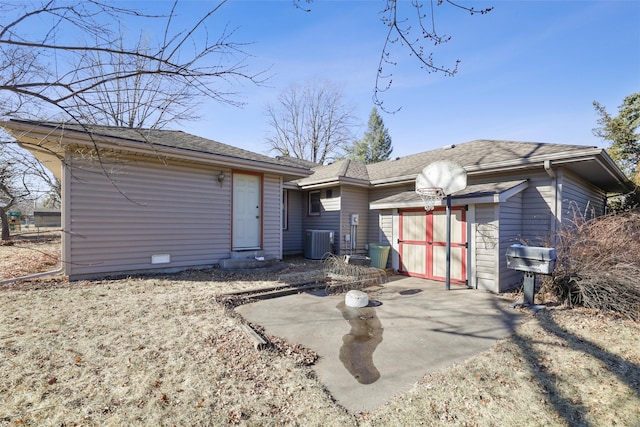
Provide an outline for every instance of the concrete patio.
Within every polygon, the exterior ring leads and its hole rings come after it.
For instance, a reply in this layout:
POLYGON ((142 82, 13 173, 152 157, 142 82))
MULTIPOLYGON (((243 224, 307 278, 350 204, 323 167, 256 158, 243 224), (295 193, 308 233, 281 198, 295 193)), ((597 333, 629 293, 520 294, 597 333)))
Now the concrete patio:
POLYGON ((448 292, 443 283, 401 276, 396 276, 383 286, 368 289, 370 305, 360 309, 345 307, 344 294, 327 296, 324 292, 306 293, 260 301, 238 307, 236 311, 249 321, 264 327, 267 333, 284 338, 291 343, 300 344, 317 352, 321 358, 313 367, 319 379, 339 404, 354 413, 373 410, 395 395, 407 391, 426 374, 463 361, 491 347, 496 341, 509 335, 523 316, 519 312, 509 307, 510 301, 490 293, 455 285, 448 292))

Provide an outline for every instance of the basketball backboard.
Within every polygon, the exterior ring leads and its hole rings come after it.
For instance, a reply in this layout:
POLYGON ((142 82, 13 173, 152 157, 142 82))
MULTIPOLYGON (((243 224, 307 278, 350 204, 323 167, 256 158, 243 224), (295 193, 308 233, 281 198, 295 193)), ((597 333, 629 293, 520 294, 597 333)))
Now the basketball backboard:
POLYGON ((463 167, 456 163, 446 160, 434 162, 426 166, 416 178, 416 190, 433 188, 442 189, 443 195, 448 195, 464 189, 467 185, 467 174, 463 167))

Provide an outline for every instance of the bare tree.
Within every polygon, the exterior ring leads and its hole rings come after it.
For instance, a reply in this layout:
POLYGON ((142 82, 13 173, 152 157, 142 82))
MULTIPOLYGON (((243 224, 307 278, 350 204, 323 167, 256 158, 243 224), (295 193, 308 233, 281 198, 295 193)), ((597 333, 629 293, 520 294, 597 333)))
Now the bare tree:
POLYGON ((354 122, 353 109, 345 103, 342 90, 333 83, 326 81, 314 81, 303 86, 295 85, 291 86, 279 95, 277 104, 265 107, 272 130, 267 137, 270 150, 284 156, 289 156, 310 161, 319 164, 338 156, 340 148, 353 140, 352 126, 354 122))
MULTIPOLYGON (((393 54, 392 49, 393 45, 400 45, 410 57, 417 61, 420 67, 428 73, 441 73, 450 77, 457 73, 460 60, 450 65, 438 65, 434 60, 434 49, 450 40, 451 36, 439 31, 436 24, 437 20, 437 7, 450 7, 461 10, 471 15, 483 15, 490 12, 494 7, 478 9, 464 5, 457 1, 451 0, 413 0, 409 1, 383 0, 384 6, 380 12, 382 24, 387 27, 387 32, 382 45, 376 77, 373 98, 374 104, 383 110, 389 112, 381 98, 381 94, 385 92, 391 87, 393 80, 393 73, 387 69, 395 67, 398 63, 393 54)), ((296 7, 308 13, 312 10, 308 7, 314 0, 293 0, 296 7)))
POLYGON ((1 229, 0 236, 0 240, 7 240, 10 236, 9 224, 7 214, 10 209, 16 204, 17 200, 16 190, 12 184, 12 179, 15 178, 15 174, 12 163, 2 161, 5 159, 0 158, 0 223, 1 229))
MULTIPOLYGON (((0 3, 0 116, 41 116, 40 111, 33 112, 34 106, 50 113, 63 112, 63 120, 102 120, 115 111, 126 124, 138 126, 148 120, 163 124, 169 116, 163 113, 168 104, 184 94, 237 104, 234 93, 226 89, 236 80, 260 83, 260 73, 250 73, 245 62, 247 56, 242 49, 244 45, 230 41, 234 31, 226 28, 215 38, 210 37, 206 24, 227 0, 221 0, 189 28, 174 30, 174 20, 179 4, 176 0, 167 13, 153 14, 122 7, 117 3, 95 0, 50 0, 42 2, 0 3), (153 46, 141 42, 139 37, 128 47, 120 22, 134 23, 142 20, 146 25, 161 24, 163 29, 158 43, 153 46), (124 93, 138 95, 138 110, 127 104, 114 105, 112 101, 122 101, 124 93), (146 91, 141 97, 140 88, 146 91)), ((178 106, 176 117, 184 119, 191 105, 178 106)))

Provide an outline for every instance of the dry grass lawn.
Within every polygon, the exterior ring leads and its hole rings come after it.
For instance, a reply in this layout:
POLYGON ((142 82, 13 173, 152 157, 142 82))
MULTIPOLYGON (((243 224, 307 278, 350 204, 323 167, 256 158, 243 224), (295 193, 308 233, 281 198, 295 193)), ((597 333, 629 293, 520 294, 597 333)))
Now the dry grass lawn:
POLYGON ((5 242, 0 241, 0 281, 14 277, 18 277, 41 272, 54 270, 59 267, 60 237, 59 232, 46 232, 42 233, 25 233, 5 242))
MULTIPOLYGON (((255 350, 239 325, 243 320, 220 304, 220 295, 235 290, 276 285, 277 274, 259 278, 205 271, 159 276, 69 283, 57 277, 0 286, 0 426, 107 425, 221 425, 388 426, 435 425, 486 426, 511 425, 532 426, 547 425, 570 426, 640 425, 640 324, 587 310, 550 307, 520 326, 514 335, 464 363, 426 376, 420 383, 372 413, 350 414, 334 403, 311 370, 289 351, 255 350)), ((0 267, 6 274, 6 258, 11 246, 1 246, 0 267)))

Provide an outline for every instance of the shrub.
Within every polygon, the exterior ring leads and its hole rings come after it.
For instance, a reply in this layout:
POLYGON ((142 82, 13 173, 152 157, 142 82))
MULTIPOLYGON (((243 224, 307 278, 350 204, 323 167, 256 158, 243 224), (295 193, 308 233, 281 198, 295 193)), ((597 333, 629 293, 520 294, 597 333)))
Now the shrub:
POLYGON ((562 302, 569 306, 580 305, 605 311, 613 311, 633 320, 640 321, 640 210, 613 214, 587 220, 579 216, 568 226, 562 228, 556 241, 557 261, 553 275, 544 279, 545 291, 553 293, 562 302))

